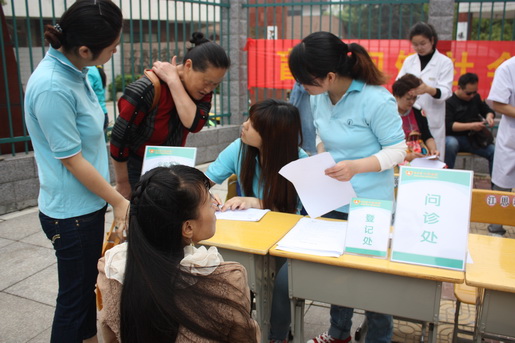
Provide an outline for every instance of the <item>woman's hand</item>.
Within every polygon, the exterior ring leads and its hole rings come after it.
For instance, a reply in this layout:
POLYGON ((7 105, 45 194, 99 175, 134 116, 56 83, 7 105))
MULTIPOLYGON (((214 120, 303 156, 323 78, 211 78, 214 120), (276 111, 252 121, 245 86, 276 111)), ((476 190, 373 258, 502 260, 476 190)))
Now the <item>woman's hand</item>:
POLYGON ((494 119, 494 114, 490 112, 490 113, 487 114, 486 118, 486 122, 487 122, 489 127, 492 128, 494 125, 495 124, 494 119))
POLYGON ((124 198, 116 204, 112 204, 113 208, 113 212, 115 225, 115 230, 121 242, 125 241, 128 219, 128 215, 130 203, 127 199, 124 198))
POLYGON ((440 152, 437 150, 436 149, 434 150, 429 149, 429 156, 435 156, 439 157, 440 156, 440 152))
POLYGON ((154 62, 152 69, 155 73, 160 79, 168 84, 178 81, 180 82, 179 74, 177 68, 176 60, 177 56, 173 56, 171 63, 158 61, 154 62))
POLYGON ((434 96, 436 93, 436 88, 429 86, 426 83, 422 82, 418 87, 414 89, 415 94, 418 95, 426 94, 426 93, 432 96, 434 96))
POLYGON ((340 181, 349 181, 354 175, 358 173, 358 162, 350 160, 345 160, 339 162, 334 166, 325 170, 325 174, 330 177, 331 177, 340 181))
POLYGON ((216 207, 217 211, 221 211, 223 204, 223 203, 218 195, 210 192, 211 200, 214 206, 216 207))
POLYGON ((421 158, 425 156, 421 153, 413 152, 407 152, 405 159, 406 161, 410 162, 414 159, 417 158, 421 158))
POLYGON ((250 208, 254 208, 261 209, 262 207, 261 202, 258 198, 252 197, 234 197, 225 202, 226 203, 222 206, 221 211, 223 212, 227 210, 244 210, 250 208))

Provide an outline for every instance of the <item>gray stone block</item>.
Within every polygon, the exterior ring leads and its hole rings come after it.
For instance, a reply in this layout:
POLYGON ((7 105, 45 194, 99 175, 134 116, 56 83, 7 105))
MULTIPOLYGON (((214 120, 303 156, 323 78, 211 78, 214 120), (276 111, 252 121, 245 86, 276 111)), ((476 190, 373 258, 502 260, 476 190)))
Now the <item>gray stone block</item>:
POLYGON ((240 125, 231 125, 229 126, 224 126, 219 132, 218 144, 225 143, 229 144, 239 137, 240 135, 240 125))
POLYGON ((211 162, 215 160, 217 160, 216 159, 222 150, 220 146, 218 145, 214 146, 207 147, 207 149, 206 156, 208 160, 207 162, 211 162))
POLYGON ((454 11, 454 5, 453 1, 443 0, 433 0, 430 2, 429 11, 429 16, 433 19, 432 17, 449 17, 452 19, 454 11))
POLYGON ((431 18, 430 23, 434 26, 440 40, 448 40, 452 39, 453 24, 452 15, 451 17, 445 16, 446 17, 442 16, 440 17, 436 16, 431 18))
POLYGON ((39 180, 34 178, 30 179, 22 180, 13 182, 16 199, 15 202, 20 203, 32 199, 37 199, 39 192, 39 180))
POLYGON ((14 190, 15 188, 13 183, 0 183, 0 206, 5 206, 9 207, 10 205, 14 204, 16 199, 14 190))
POLYGON ((198 147, 197 149, 196 164, 201 164, 206 163, 207 159, 208 161, 207 152, 207 147, 198 147))
POLYGON ((219 128, 217 127, 212 128, 204 127, 201 131, 195 134, 190 134, 187 139, 186 146, 195 147, 206 146, 216 144, 218 137, 218 132, 219 128))
POLYGON ((17 201, 16 204, 16 210, 18 211, 33 207, 37 206, 38 204, 37 198, 32 198, 34 199, 29 199, 22 201, 17 201))
POLYGON ((34 178, 35 172, 35 162, 33 154, 19 154, 15 156, 7 158, 0 162, 0 183, 5 183, 7 182, 34 178))

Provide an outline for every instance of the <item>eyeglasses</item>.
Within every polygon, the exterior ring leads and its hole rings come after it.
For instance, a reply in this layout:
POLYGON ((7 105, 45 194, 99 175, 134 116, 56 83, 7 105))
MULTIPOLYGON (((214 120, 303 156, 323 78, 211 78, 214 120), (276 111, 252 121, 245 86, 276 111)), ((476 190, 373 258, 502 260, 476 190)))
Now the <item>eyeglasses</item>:
POLYGON ((477 91, 474 91, 470 92, 466 92, 464 93, 468 96, 477 94, 477 91))

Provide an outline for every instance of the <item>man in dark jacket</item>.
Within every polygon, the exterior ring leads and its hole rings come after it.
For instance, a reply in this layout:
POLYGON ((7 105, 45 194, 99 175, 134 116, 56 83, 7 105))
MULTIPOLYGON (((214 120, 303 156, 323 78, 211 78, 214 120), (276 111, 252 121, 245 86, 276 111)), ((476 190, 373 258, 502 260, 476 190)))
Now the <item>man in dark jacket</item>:
POLYGON ((492 170, 494 153, 494 144, 484 139, 476 139, 487 126, 492 127, 494 124, 495 113, 481 98, 477 91, 478 87, 478 78, 476 74, 470 73, 466 73, 459 78, 458 84, 458 88, 449 99, 446 100, 446 143, 445 162, 449 168, 454 168, 456 156, 458 152, 469 152, 486 158, 489 162, 489 170, 491 175, 492 170))

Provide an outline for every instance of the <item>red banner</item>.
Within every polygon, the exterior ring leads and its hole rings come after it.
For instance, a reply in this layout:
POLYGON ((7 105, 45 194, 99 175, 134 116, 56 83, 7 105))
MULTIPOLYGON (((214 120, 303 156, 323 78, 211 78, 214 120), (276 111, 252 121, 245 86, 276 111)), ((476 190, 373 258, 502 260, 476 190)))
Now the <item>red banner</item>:
MULTIPOLYGON (((483 98, 487 97, 490 88, 495 70, 502 62, 515 55, 515 44, 499 41, 439 41, 438 46, 439 51, 445 54, 453 60, 455 68, 455 76, 454 87, 460 75, 469 72, 477 73, 479 79, 479 92, 483 98)), ((248 89, 255 87, 262 88, 289 89, 293 87, 294 80, 288 66, 288 57, 290 50, 301 40, 282 40, 248 39, 245 49, 248 54, 248 89)), ((406 40, 345 40, 346 43, 354 42, 364 46, 378 67, 391 78, 386 88, 390 89, 406 57, 414 53, 410 42, 406 40)))

